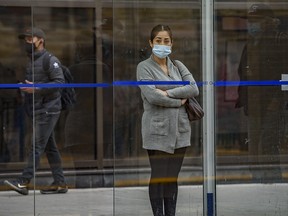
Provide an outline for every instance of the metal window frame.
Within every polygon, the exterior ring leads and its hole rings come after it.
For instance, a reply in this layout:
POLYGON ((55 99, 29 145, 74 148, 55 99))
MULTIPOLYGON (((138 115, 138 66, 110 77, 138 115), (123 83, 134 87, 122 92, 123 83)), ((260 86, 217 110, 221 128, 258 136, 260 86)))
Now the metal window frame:
POLYGON ((203 173, 204 177, 203 186, 203 197, 204 201, 203 206, 203 211, 205 216, 216 216, 216 200, 215 165, 216 167, 215 158, 215 102, 214 98, 215 95, 213 83, 214 79, 214 1, 208 0, 202 0, 202 17, 201 21, 202 31, 202 65, 203 79, 205 84, 203 87, 203 104, 205 115, 203 122, 203 173))

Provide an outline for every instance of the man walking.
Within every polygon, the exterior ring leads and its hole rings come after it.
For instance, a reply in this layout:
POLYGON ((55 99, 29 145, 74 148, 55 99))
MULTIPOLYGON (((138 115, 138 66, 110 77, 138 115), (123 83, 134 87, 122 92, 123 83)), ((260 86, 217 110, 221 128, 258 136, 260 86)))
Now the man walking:
MULTIPOLYGON (((25 95, 25 108, 27 113, 31 120, 34 118, 33 124, 34 132, 33 140, 34 144, 31 149, 28 159, 28 163, 21 176, 15 180, 5 180, 4 183, 17 192, 23 195, 29 195, 28 186, 34 175, 35 170, 39 167, 40 159, 41 155, 45 152, 51 169, 54 182, 49 186, 43 188, 40 192, 44 194, 57 193, 66 193, 68 189, 63 172, 61 163, 61 157, 55 141, 54 133, 54 129, 60 115, 61 109, 61 96, 59 88, 37 88, 32 86, 19 88, 25 95)), ((23 39, 26 52, 30 60, 27 67, 25 84, 37 84, 41 83, 50 84, 60 84, 65 82, 60 61, 54 56, 50 57, 49 68, 47 71, 43 69, 43 61, 49 53, 45 48, 45 41, 46 37, 44 31, 38 28, 34 27, 28 29, 23 33, 19 35, 19 39, 23 39)))

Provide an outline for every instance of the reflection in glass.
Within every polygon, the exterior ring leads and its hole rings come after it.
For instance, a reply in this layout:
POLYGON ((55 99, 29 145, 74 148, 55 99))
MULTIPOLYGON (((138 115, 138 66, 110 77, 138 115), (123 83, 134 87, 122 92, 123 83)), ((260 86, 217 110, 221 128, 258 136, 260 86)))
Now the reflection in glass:
MULTIPOLYGON (((34 25, 44 28, 47 38, 46 48, 57 57, 62 64, 69 67, 76 83, 91 83, 104 82, 111 83, 112 77, 112 41, 104 42, 104 34, 111 33, 112 26, 106 27, 103 20, 95 21, 95 8, 68 8, 64 7, 35 7, 31 8, 19 7, 1 7, 2 41, 9 38, 8 43, 1 43, 0 51, 3 56, 3 68, 5 68, 5 79, 1 79, 1 83, 15 83, 25 80, 25 72, 26 56, 24 49, 17 36, 24 26, 31 26, 31 17, 33 17, 34 25), (104 47, 100 54, 96 51, 99 46, 104 47), (9 53, 6 48, 9 44, 9 53), (103 53, 104 57, 98 57, 103 53)), ((112 170, 104 177, 103 165, 104 157, 109 159, 113 157, 112 133, 113 129, 112 112, 113 88, 107 88, 98 94, 98 89, 88 88, 76 88, 78 99, 74 109, 62 111, 55 127, 55 140, 61 154, 65 175, 69 188, 79 188, 113 186, 112 170), (97 110, 100 105, 95 102, 100 96, 107 105, 100 113, 104 113, 103 128, 96 127, 96 122, 98 118, 97 110), (102 142, 97 143, 97 137, 102 136, 102 128, 104 133, 102 142), (97 163, 99 155, 101 161, 97 163)), ((33 139, 32 132, 37 136, 41 133, 37 130, 33 130, 33 125, 29 123, 28 119, 24 113, 23 95, 20 91, 12 89, 6 90, 0 89, 4 97, 8 96, 7 91, 11 97, 3 105, 4 113, 3 124, 7 125, 2 137, 13 144, 6 143, 0 147, 2 161, 1 168, 6 178, 12 179, 18 176, 23 166, 22 162, 27 160, 26 153, 33 139), (12 162, 20 162, 19 164, 12 162)), ((43 185, 48 185, 52 182, 49 162, 42 156, 41 165, 36 174, 37 178, 30 180, 36 184, 36 189, 43 185)), ((111 215, 112 203, 112 188, 104 191, 93 191, 86 193, 84 197, 89 197, 93 200, 103 193, 107 195, 106 204, 110 205, 104 210, 104 214, 111 215)), ((64 203, 60 200, 53 205, 56 211, 64 206, 66 208, 59 214, 76 214, 79 209, 74 208, 76 199, 65 198, 70 203, 64 203)), ((27 214, 32 215, 34 205, 36 210, 35 214, 45 212, 45 206, 41 206, 42 198, 38 204, 28 201, 22 202, 19 208, 24 206, 27 214)), ((87 203, 86 214, 95 213, 95 205, 87 203)), ((110 16, 111 7, 102 11, 104 16, 110 16)), ((36 116, 32 116, 36 125, 40 121, 36 116)), ((8 210, 12 216, 18 208, 8 210)), ((109 160, 105 166, 109 167, 113 164, 109 160)), ((49 208, 49 214, 54 215, 53 210, 49 208)), ((53 197, 47 197, 50 201, 54 201, 53 197)), ((59 188, 53 186, 58 192, 59 188)), ((8 191, 8 186, 3 188, 8 191)), ((1 208, 0 214, 4 213, 1 208)))
POLYGON ((287 20, 284 9, 277 3, 269 5, 260 3, 254 4, 240 5, 238 9, 233 9, 233 4, 225 4, 230 8, 229 12, 222 7, 217 8, 217 17, 215 21, 217 25, 217 45, 215 58, 217 59, 217 81, 227 80, 227 86, 216 86, 217 110, 216 122, 217 144, 217 213, 223 215, 270 215, 274 214, 285 215, 286 207, 275 199, 287 200, 281 191, 285 185, 286 179, 286 159, 287 150, 286 139, 287 99, 286 92, 281 90, 281 86, 276 83, 281 79, 281 75, 287 73, 287 37, 287 20), (229 84, 236 81, 241 81, 239 86, 229 84))
MULTIPOLYGON (((252 170, 253 178, 258 181, 263 182, 282 180, 282 174, 280 166, 280 150, 283 145, 284 141, 285 113, 287 100, 286 99, 286 92, 282 91, 279 86, 263 86, 258 85, 254 86, 241 86, 239 89, 239 99, 236 103, 236 107, 244 107, 244 112, 248 119, 248 139, 247 141, 250 155, 255 156, 255 163, 268 164, 273 165, 270 167, 264 166, 262 170, 252 170)), ((243 50, 239 66, 239 76, 241 81, 276 81, 281 79, 281 75, 286 73, 288 67, 286 59, 287 53, 287 36, 279 30, 280 19, 275 18, 273 11, 266 4, 253 4, 248 11, 247 30, 249 35, 247 43, 243 50)))
MULTIPOLYGON (((53 182, 51 186, 41 189, 41 193, 66 193, 68 187, 63 172, 61 158, 55 139, 54 130, 60 115, 61 109, 61 95, 60 88, 39 88, 32 86, 24 86, 19 88, 24 97, 24 108, 33 125, 33 137, 28 158, 28 162, 21 175, 16 180, 5 180, 4 183, 11 189, 23 195, 28 195, 29 191, 29 184, 34 177, 38 167, 39 167, 42 154, 46 154, 52 172, 53 182)), ((47 51, 45 46, 46 42, 46 34, 42 29, 35 27, 28 27, 19 35, 19 39, 21 39, 28 57, 28 62, 26 71, 24 84, 60 84, 65 82, 61 64, 58 59, 54 56, 48 59, 49 52, 47 51), (46 62, 47 60, 47 69, 44 67, 46 62)))

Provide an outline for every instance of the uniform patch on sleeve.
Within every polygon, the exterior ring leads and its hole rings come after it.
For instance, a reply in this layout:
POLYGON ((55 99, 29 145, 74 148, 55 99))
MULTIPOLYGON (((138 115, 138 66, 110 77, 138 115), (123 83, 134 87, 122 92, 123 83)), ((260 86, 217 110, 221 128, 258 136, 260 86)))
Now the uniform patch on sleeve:
POLYGON ((59 64, 56 62, 53 64, 54 68, 59 68, 59 64))

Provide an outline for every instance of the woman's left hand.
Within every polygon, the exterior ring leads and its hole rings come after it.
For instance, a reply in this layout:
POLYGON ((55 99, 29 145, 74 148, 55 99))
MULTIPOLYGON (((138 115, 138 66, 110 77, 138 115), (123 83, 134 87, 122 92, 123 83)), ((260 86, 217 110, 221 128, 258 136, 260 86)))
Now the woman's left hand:
POLYGON ((181 99, 181 104, 184 105, 186 103, 187 99, 181 99))

